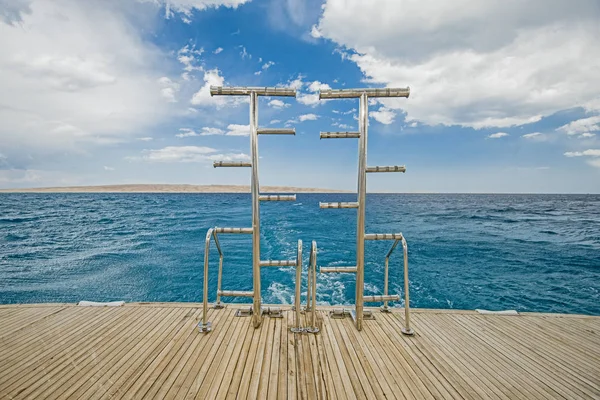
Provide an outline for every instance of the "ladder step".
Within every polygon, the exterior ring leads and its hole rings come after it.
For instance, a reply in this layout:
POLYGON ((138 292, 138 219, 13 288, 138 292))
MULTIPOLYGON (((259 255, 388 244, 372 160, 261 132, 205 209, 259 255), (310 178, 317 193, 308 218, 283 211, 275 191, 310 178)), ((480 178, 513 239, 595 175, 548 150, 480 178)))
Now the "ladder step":
POLYGON ((262 201, 296 201, 296 196, 295 194, 293 195, 259 195, 259 200, 262 201))
POLYGON ((259 128, 257 131, 258 134, 267 134, 271 135, 275 134, 288 135, 295 135, 295 129, 293 128, 259 128))
POLYGON ((328 139, 347 138, 359 138, 360 136, 360 132, 321 132, 320 135, 320 139, 328 139))
POLYGON ((358 208, 359 204, 358 202, 320 202, 319 204, 320 208, 324 209, 333 208, 358 208))
POLYGON ((361 97, 362 94, 366 94, 369 97, 404 97, 408 98, 410 94, 410 87, 404 88, 375 88, 353 89, 337 89, 321 90, 319 94, 320 99, 350 98, 356 98, 361 97))
POLYGON ((370 173, 375 172, 406 172, 406 167, 404 166, 375 166, 373 167, 368 167, 366 168, 366 172, 370 173))
POLYGON ((363 301, 366 302, 378 302, 393 301, 397 301, 401 300, 399 295, 373 295, 371 296, 363 296, 363 301))
POLYGON ((294 260, 261 260, 260 262, 260 266, 263 267, 275 267, 292 266, 296 266, 298 261, 294 260))
POLYGON ((403 237, 402 233, 386 233, 384 234, 365 234, 364 237, 365 240, 401 240, 403 237))
POLYGON ((354 266, 352 267, 321 267, 320 269, 320 273, 356 273, 358 269, 354 266))
POLYGON ((219 296, 230 297, 253 297, 255 292, 251 291, 237 291, 222 290, 218 291, 219 296))
POLYGON ((250 228, 222 228, 218 227, 214 229, 216 233, 233 234, 252 234, 254 229, 250 228))
POLYGON ((253 92, 260 96, 277 96, 296 97, 296 90, 291 88, 279 87, 232 87, 210 86, 210 92, 211 96, 218 95, 231 95, 235 96, 240 95, 249 95, 253 92))
POLYGON ((216 161, 212 164, 214 168, 221 167, 250 167, 253 165, 249 162, 236 162, 220 161, 216 161))

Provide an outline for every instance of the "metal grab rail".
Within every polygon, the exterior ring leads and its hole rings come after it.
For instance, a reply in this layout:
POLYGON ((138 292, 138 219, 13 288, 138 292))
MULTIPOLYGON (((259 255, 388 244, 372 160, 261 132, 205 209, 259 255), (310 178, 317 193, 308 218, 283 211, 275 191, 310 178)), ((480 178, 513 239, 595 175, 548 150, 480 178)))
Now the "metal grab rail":
POLYGON ((296 283, 294 304, 295 310, 295 327, 290 328, 291 332, 298 333, 302 333, 306 329, 301 327, 301 322, 300 313, 301 303, 300 299, 301 295, 302 266, 302 240, 298 240, 298 248, 296 270, 296 283))
POLYGON ((311 326, 307 327, 306 331, 310 333, 318 333, 319 329, 316 325, 316 277, 317 255, 317 246, 316 241, 312 241, 309 263, 307 273, 308 277, 307 292, 307 305, 305 310, 311 312, 311 326), (311 304, 309 308, 309 303, 311 304))
MULTIPOLYGON (((405 326, 401 330, 404 335, 413 335, 414 331, 410 327, 410 306, 409 286, 408 255, 407 243, 403 235, 401 239, 396 239, 387 254, 385 258, 384 281, 384 297, 388 296, 389 268, 389 259, 399 242, 401 242, 403 247, 403 252, 404 264, 403 268, 404 274, 405 310, 405 326)), ((388 302, 386 299, 381 309, 384 312, 389 312, 388 302)))
MULTIPOLYGON (((222 272, 223 255, 215 230, 218 228, 210 228, 207 232, 205 242, 204 265, 203 299, 203 308, 202 321, 198 325, 199 332, 210 332, 212 328, 211 322, 207 321, 208 299, 208 276, 209 256, 210 242, 211 236, 214 237, 216 246, 220 256, 219 269, 222 272)), ((219 290, 221 283, 221 273, 219 273, 219 280, 218 284, 219 290)), ((221 296, 217 295, 218 301, 219 302, 221 296)))

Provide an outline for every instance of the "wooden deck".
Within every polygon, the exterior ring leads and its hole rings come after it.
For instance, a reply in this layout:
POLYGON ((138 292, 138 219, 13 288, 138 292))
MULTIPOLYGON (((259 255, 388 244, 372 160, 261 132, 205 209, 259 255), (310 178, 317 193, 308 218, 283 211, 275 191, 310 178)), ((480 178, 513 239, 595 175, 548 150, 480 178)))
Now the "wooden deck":
POLYGON ((56 399, 145 398, 207 399, 224 398, 300 398, 305 399, 328 398, 350 399, 407 398, 467 399, 600 398, 600 317, 533 314, 514 316, 480 315, 473 312, 454 312, 439 310, 417 310, 412 314, 415 337, 401 336, 401 313, 387 314, 376 313, 376 321, 365 321, 363 332, 356 332, 350 319, 330 319, 325 309, 318 312, 320 334, 291 334, 287 328, 293 324, 293 313, 287 310, 283 319, 265 317, 261 329, 252 329, 250 318, 234 318, 235 305, 222 310, 209 310, 214 329, 210 334, 201 334, 195 328, 201 312, 198 304, 131 304, 116 308, 92 308, 61 304, 0 306, 0 398, 56 399))

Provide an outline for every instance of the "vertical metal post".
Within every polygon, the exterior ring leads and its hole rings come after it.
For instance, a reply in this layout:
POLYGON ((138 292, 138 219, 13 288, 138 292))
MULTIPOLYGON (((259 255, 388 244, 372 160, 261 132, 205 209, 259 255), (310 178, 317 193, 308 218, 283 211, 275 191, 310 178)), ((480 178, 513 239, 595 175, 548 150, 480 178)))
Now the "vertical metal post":
POLYGON ((408 260, 407 243, 404 237, 402 239, 404 262, 404 280, 405 302, 405 327, 401 329, 401 332, 406 335, 413 335, 414 333, 410 326, 410 312, 409 283, 408 264, 408 260))
MULTIPOLYGON (((384 281, 384 296, 388 296, 388 284, 389 278, 388 280, 389 272, 389 257, 386 257, 385 260, 384 281)), ((387 312, 389 309, 388 305, 388 301, 386 300, 383 305, 382 310, 387 312)))
POLYGON ((258 101, 256 92, 252 91, 250 95, 250 124, 251 156, 252 169, 251 184, 252 210, 252 255, 253 277, 253 325, 256 328, 260 327, 262 319, 261 301, 260 258, 260 218, 259 197, 258 158, 258 101))
POLYGON ((355 310, 356 316, 356 327, 359 331, 362 330, 363 318, 363 308, 364 304, 363 300, 364 284, 364 251, 365 243, 364 239, 365 231, 366 181, 366 162, 368 123, 368 99, 367 94, 363 92, 360 97, 359 112, 359 133, 360 131, 359 146, 358 181, 358 193, 357 232, 357 242, 356 257, 357 261, 355 310))
MULTIPOLYGON (((312 272, 310 264, 309 264, 309 265, 307 269, 307 287, 306 304, 305 311, 307 312, 311 310, 311 304, 312 278, 312 272)), ((312 253, 311 256, 308 263, 312 262, 310 261, 312 258, 312 253)))
POLYGON ((311 271, 312 282, 309 282, 309 286, 312 286, 312 294, 311 317, 311 333, 317 333, 318 329, 316 326, 316 268, 317 246, 316 241, 312 241, 311 252, 313 256, 311 259, 311 265, 308 267, 311 271))
POLYGON ((221 308, 225 307, 221 304, 220 298, 221 300, 221 296, 220 293, 222 289, 222 280, 223 260, 223 255, 220 255, 219 262, 218 280, 217 289, 217 295, 216 299, 215 308, 221 308))
POLYGON ((205 243, 204 264, 204 272, 203 295, 203 304, 202 321, 198 325, 200 332, 211 332, 211 323, 207 321, 208 298, 208 265, 209 257, 210 239, 214 229, 210 228, 206 235, 205 243))
POLYGON ((301 315, 300 311, 301 307, 301 290, 302 268, 302 240, 298 240, 297 264, 296 267, 296 283, 294 304, 295 312, 295 327, 290 328, 291 332, 298 333, 304 332, 304 328, 301 327, 301 315))

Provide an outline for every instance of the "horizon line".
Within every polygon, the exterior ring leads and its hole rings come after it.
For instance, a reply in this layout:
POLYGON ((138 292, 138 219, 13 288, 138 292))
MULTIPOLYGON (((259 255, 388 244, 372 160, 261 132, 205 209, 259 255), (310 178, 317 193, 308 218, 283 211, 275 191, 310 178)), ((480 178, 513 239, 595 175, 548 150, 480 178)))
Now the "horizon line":
MULTIPOLYGON (((249 188, 249 185, 200 184, 174 184, 152 183, 142 183, 138 184, 113 184, 91 185, 63 186, 53 186, 18 188, 0 188, 0 193, 229 193, 233 194, 238 193, 246 193, 246 190, 240 191, 239 189, 249 188), (189 187, 198 189, 219 187, 223 190, 209 191, 176 190, 177 186, 178 187, 189 187), (159 190, 161 186, 165 189, 175 189, 175 190, 159 190), (148 188, 153 186, 159 188, 148 188), (121 190, 110 190, 119 188, 121 190), (136 188, 146 190, 135 190, 136 188)), ((459 191, 455 192, 447 191, 367 191, 370 194, 432 194, 437 195, 442 194, 501 195, 599 195, 600 193, 588 192, 497 192, 475 191, 459 191)), ((305 191, 301 194, 320 193, 356 194, 356 191, 345 189, 321 188, 280 185, 263 185, 265 189, 271 189, 269 192, 305 191)))

